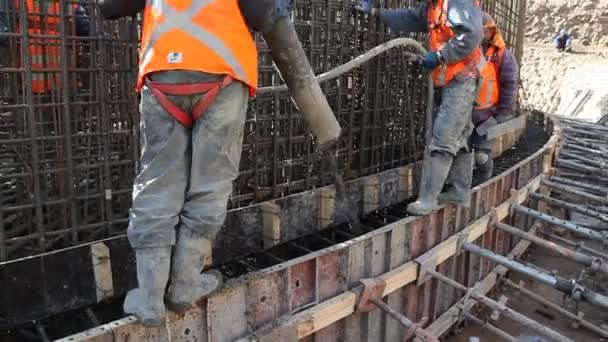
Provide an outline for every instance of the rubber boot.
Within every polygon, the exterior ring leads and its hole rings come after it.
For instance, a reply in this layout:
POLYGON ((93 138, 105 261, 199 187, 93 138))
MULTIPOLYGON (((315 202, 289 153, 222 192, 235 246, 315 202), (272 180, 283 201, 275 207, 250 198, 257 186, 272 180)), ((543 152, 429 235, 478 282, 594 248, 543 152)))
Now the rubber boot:
POLYGON ((490 179, 492 177, 493 167, 493 159, 489 158, 486 162, 482 164, 478 164, 476 175, 476 180, 477 178, 478 183, 483 183, 490 179))
POLYGON ((410 214, 419 216, 428 214, 429 213, 438 207, 437 197, 442 188, 451 166, 454 158, 449 153, 431 153, 424 161, 422 175, 420 181, 420 187, 418 200, 408 205, 407 210, 410 214))
POLYGON ((213 270, 202 273, 204 266, 211 264, 211 241, 201 235, 186 228, 180 228, 178 238, 173 258, 171 273, 171 284, 169 289, 167 298, 169 307, 172 311, 182 312, 188 309, 194 305, 196 301, 208 296, 222 285, 222 275, 219 271, 213 270))
POLYGON ((137 277, 139 287, 128 292, 124 302, 123 308, 126 313, 135 315, 144 326, 157 326, 164 322, 166 311, 163 300, 169 276, 171 252, 171 247, 167 247, 160 247, 136 249, 137 277))
POLYGON ((439 195, 438 200, 440 204, 452 204, 467 208, 470 206, 470 200, 471 194, 470 190, 472 181, 473 167, 473 153, 467 152, 459 152, 453 163, 452 167, 448 175, 448 179, 451 184, 451 188, 446 192, 439 195))

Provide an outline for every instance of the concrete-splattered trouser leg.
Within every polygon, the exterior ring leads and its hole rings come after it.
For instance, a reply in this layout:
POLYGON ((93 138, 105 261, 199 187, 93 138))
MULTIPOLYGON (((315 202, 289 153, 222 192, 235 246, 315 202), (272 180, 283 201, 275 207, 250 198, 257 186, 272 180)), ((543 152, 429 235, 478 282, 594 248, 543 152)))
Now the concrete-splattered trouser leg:
POLYGON ((487 133, 489 129, 497 124, 496 120, 492 117, 490 117, 473 131, 471 138, 471 144, 474 150, 474 158, 476 167, 475 172, 475 180, 479 184, 491 179, 493 170, 492 147, 494 143, 494 140, 487 140, 487 133))
MULTIPOLYGON (((184 194, 187 186, 190 163, 190 130, 180 124, 161 107, 148 88, 144 87, 141 92, 140 110, 141 116, 140 128, 141 142, 140 172, 134 181, 133 198, 128 231, 128 239, 136 254, 138 287, 127 294, 124 304, 125 312, 136 315, 144 325, 160 325, 164 319, 166 311, 163 300, 169 276, 171 247, 176 241, 175 227, 179 221, 179 215, 184 203, 184 194)), ((179 106, 187 106, 188 98, 171 96, 170 100, 179 106)))
POLYGON ((438 196, 449 173, 451 172, 455 181, 463 180, 458 189, 468 188, 465 192, 465 198, 471 183, 472 173, 472 161, 468 141, 473 128, 471 116, 475 98, 477 83, 476 79, 453 79, 442 91, 442 99, 437 116, 434 123, 432 140, 426 150, 421 179, 418 200, 408 206, 408 212, 415 215, 425 215, 438 207, 438 196), (457 160, 457 168, 451 171, 455 157, 457 160))
POLYGON ((249 90, 243 83, 235 82, 222 90, 211 105, 195 123, 192 132, 192 160, 183 210, 180 214, 179 234, 172 265, 171 284, 168 295, 168 301, 174 311, 184 311, 200 298, 207 296, 221 285, 221 273, 214 271, 200 273, 203 267, 211 264, 211 254, 212 242, 225 220, 228 200, 233 188, 233 181, 238 177, 243 137, 243 130, 247 107, 249 90))

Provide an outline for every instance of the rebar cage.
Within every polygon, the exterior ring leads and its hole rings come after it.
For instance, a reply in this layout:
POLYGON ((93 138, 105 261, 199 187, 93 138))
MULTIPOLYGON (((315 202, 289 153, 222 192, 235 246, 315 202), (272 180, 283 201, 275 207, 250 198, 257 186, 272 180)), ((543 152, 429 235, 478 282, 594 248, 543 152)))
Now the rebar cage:
MULTIPOLYGON (((139 21, 134 18, 103 22, 92 1, 0 0, 0 19, 9 31, 1 34, 9 43, 0 48, 0 262, 28 256, 124 233, 127 225, 132 182, 138 168, 139 147, 138 124, 138 97, 134 90, 138 64, 139 21), (83 10, 89 18, 88 34, 79 33, 76 26, 83 10), (59 2, 59 12, 48 11, 49 5, 59 2)), ((343 135, 333 152, 344 178, 352 179, 411 163, 420 158, 423 150, 425 98, 423 75, 418 65, 406 62, 402 49, 395 49, 336 79, 322 84, 322 88, 343 129, 343 135)), ((240 175, 235 184, 229 207, 236 208, 332 183, 334 171, 316 148, 305 123, 286 93, 261 95, 251 101, 246 121, 240 175)), ((376 20, 353 12, 353 1, 310 0, 295 2, 294 23, 315 73, 327 71, 396 36, 376 20)), ((494 15, 506 39, 520 58, 523 44, 523 14, 526 0, 491 0, 482 6, 494 15)), ((260 86, 282 84, 280 77, 274 68, 269 51, 259 34, 255 36, 259 51, 260 86)), ((394 8, 418 5, 417 1, 387 1, 384 6, 394 8)))

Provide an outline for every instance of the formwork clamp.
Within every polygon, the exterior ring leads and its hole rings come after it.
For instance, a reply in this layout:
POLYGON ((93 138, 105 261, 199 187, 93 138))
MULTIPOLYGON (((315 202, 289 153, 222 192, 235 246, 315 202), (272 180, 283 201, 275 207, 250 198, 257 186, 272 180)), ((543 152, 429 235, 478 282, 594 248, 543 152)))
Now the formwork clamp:
POLYGON ((501 295, 497 303, 499 305, 497 309, 493 310, 490 316, 490 320, 497 321, 500 317, 501 312, 505 310, 506 308, 506 304, 508 300, 508 297, 501 295))
POLYGON ((421 338, 427 342, 439 342, 438 337, 432 335, 422 328, 427 321, 426 317, 419 322, 414 323, 398 311, 392 308, 382 300, 383 293, 387 283, 383 279, 377 278, 367 279, 361 279, 362 288, 358 296, 358 300, 356 310, 358 312, 369 312, 377 308, 396 320, 407 329, 404 335, 403 342, 408 341, 415 336, 421 338))
POLYGON ((437 253, 432 252, 430 253, 426 253, 422 255, 415 260, 419 265, 419 269, 417 279, 417 287, 423 284, 431 277, 427 274, 429 270, 434 271, 437 266, 437 253))

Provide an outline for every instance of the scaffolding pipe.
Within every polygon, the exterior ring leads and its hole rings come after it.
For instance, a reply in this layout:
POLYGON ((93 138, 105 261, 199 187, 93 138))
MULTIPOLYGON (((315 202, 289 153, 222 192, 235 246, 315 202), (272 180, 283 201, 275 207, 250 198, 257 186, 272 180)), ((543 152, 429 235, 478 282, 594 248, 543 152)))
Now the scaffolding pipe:
POLYGON ((383 311, 390 316, 399 322, 400 324, 409 329, 415 329, 415 335, 420 338, 428 342, 434 341, 439 342, 438 338, 432 335, 425 330, 420 327, 416 324, 381 300, 374 298, 370 298, 371 301, 383 311))
POLYGON ((570 246, 576 249, 576 250, 580 250, 591 254, 600 257, 605 260, 608 260, 608 254, 602 252, 592 248, 588 247, 583 243, 577 243, 556 235, 551 233, 541 233, 545 236, 559 242, 570 246))
POLYGON ((603 243, 608 245, 608 242, 606 238, 606 234, 575 224, 569 221, 563 220, 523 206, 518 204, 513 204, 512 208, 515 212, 529 216, 542 221, 551 225, 555 225, 563 228, 568 230, 572 232, 603 243))
POLYGON ((596 325, 572 313, 558 305, 515 283, 508 279, 504 279, 503 282, 508 286, 518 291, 522 294, 532 299, 554 311, 566 317, 571 319, 589 330, 605 338, 608 338, 608 331, 602 329, 596 325))
POLYGON ((563 166, 582 172, 588 172, 590 173, 603 175, 601 169, 584 165, 574 161, 568 160, 558 157, 556 161, 558 166, 563 166))
POLYGON ((605 155, 606 151, 601 150, 587 147, 584 147, 579 145, 574 142, 569 142, 571 143, 565 142, 562 146, 567 149, 571 149, 575 150, 579 152, 595 154, 603 157, 605 155))
POLYGON ((575 133, 574 135, 578 134, 586 136, 588 136, 596 138, 601 141, 602 138, 605 138, 606 134, 603 132, 594 132, 573 128, 569 127, 565 127, 564 129, 566 133, 570 132, 571 133, 575 133))
POLYGON ((556 199, 542 194, 536 193, 531 193, 529 196, 534 199, 542 201, 548 204, 556 206, 572 211, 577 212, 586 216, 608 223, 608 216, 599 212, 590 209, 582 205, 574 204, 561 200, 556 199))
POLYGON ((479 325, 484 329, 492 333, 496 336, 500 338, 505 341, 512 342, 517 342, 518 340, 514 337, 506 332, 487 322, 482 320, 474 315, 467 312, 464 316, 469 320, 479 325))
POLYGON ((500 311, 500 313, 537 332, 552 339, 552 341, 567 342, 574 342, 574 341, 547 327, 501 304, 490 298, 478 293, 476 290, 469 288, 440 273, 433 270, 427 270, 427 273, 431 276, 450 286, 465 292, 473 298, 484 305, 494 310, 500 311))
POLYGON ((551 177, 551 181, 553 181, 567 185, 575 186, 584 189, 589 190, 594 192, 598 195, 601 195, 606 196, 608 193, 608 189, 604 187, 598 185, 594 185, 584 182, 577 181, 564 178, 556 176, 552 176, 554 177, 551 177))
POLYGON ((465 250, 488 259, 509 269, 526 275, 533 279, 550 286, 573 297, 576 300, 582 299, 596 306, 608 309, 608 297, 595 292, 578 284, 573 280, 568 281, 562 278, 539 271, 534 268, 522 264, 516 261, 470 243, 464 242, 462 246, 465 250))
POLYGON ((594 271, 598 271, 608 275, 608 265, 606 265, 602 259, 590 256, 567 248, 552 242, 548 241, 537 236, 501 222, 497 222, 494 227, 531 242, 537 245, 552 251, 564 257, 572 260, 585 266, 589 267, 594 271))
POLYGON ((564 156, 569 158, 576 159, 581 161, 592 165, 602 170, 606 168, 606 164, 602 161, 598 161, 598 160, 582 156, 581 155, 566 151, 561 151, 561 156, 564 156))

